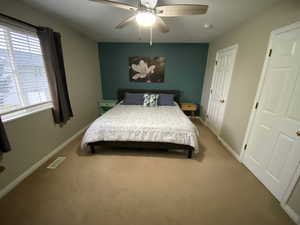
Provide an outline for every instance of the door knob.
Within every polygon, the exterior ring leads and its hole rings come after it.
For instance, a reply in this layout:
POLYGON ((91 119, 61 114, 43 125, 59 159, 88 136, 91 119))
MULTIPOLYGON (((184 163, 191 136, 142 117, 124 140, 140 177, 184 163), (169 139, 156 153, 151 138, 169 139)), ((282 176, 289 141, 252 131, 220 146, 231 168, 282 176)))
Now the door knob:
POLYGON ((296 132, 297 136, 300 136, 300 131, 298 131, 296 132))
POLYGON ((221 102, 219 103, 224 103, 226 101, 223 99, 219 101, 221 102))

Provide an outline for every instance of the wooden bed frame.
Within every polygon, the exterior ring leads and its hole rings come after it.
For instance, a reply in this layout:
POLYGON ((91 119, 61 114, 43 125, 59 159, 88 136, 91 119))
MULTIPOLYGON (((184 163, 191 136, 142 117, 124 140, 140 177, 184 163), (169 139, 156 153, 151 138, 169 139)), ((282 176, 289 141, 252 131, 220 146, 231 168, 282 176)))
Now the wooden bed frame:
MULTIPOLYGON (((194 147, 187 145, 170 143, 160 142, 145 142, 123 141, 97 141, 99 142, 88 143, 91 149, 91 153, 94 154, 95 152, 95 147, 97 146, 106 147, 135 148, 154 149, 176 149, 183 150, 187 152, 187 157, 192 159, 192 155, 194 151, 194 147)), ((126 92, 133 93, 147 93, 168 94, 174 94, 174 101, 178 103, 180 106, 180 91, 176 90, 155 90, 135 89, 119 89, 117 99, 118 97, 118 102, 119 102, 124 99, 125 94, 126 92)))

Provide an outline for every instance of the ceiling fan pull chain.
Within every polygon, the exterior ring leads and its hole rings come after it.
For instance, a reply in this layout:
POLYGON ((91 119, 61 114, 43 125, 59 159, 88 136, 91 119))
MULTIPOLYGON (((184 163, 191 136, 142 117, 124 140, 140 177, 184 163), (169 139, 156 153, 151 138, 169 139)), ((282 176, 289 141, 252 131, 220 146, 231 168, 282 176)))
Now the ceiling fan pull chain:
POLYGON ((141 27, 138 25, 139 39, 140 40, 142 40, 141 35, 141 27))
POLYGON ((152 27, 150 27, 150 46, 152 46, 152 27))

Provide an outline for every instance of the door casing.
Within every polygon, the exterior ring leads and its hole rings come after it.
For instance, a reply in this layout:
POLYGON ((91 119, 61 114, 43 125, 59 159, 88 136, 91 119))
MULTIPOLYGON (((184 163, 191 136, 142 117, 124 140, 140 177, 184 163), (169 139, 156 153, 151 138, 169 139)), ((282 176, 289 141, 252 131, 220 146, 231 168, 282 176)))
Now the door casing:
MULTIPOLYGON (((237 54, 238 50, 238 44, 236 44, 231 46, 223 49, 219 49, 216 54, 215 62, 218 61, 219 55, 220 54, 227 51, 234 50, 233 63, 232 68, 230 74, 229 80, 228 81, 229 85, 224 96, 223 96, 225 100, 224 105, 224 110, 221 116, 221 121, 222 121, 219 125, 216 131, 210 127, 208 122, 206 122, 206 126, 210 128, 210 129, 215 135, 219 137, 221 128, 222 128, 224 116, 228 100, 229 91, 230 89, 233 72, 237 54)), ((211 86, 209 90, 211 91, 211 90, 213 86, 213 82, 215 78, 216 74, 216 69, 217 65, 215 63, 213 73, 211 86)), ((208 109, 209 112, 211 97, 211 93, 209 96, 208 109)))

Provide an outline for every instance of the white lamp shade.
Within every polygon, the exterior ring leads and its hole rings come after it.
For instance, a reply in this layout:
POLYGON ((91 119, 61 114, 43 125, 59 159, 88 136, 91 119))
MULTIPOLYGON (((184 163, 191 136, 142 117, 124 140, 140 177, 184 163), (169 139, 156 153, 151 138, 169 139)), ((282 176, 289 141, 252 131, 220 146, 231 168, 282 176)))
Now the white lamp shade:
POLYGON ((146 27, 151 27, 156 21, 156 17, 153 13, 147 12, 139 12, 136 16, 136 20, 139 25, 146 27))

